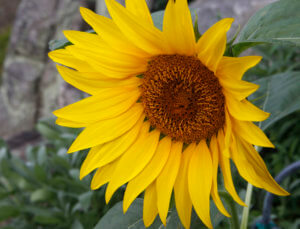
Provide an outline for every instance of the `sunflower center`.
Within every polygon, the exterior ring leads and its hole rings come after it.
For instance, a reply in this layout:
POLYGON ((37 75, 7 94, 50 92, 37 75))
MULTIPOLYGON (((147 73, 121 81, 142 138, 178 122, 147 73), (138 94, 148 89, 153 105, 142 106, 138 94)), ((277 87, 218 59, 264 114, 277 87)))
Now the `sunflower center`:
POLYGON ((191 56, 175 55, 160 55, 154 57, 148 64, 147 70, 144 74, 142 89, 142 100, 145 110, 146 115, 152 126, 158 129, 164 134, 169 136, 178 141, 182 141, 186 143, 199 142, 200 140, 209 138, 221 128, 223 127, 225 118, 224 107, 225 100, 217 77, 195 57, 191 56))

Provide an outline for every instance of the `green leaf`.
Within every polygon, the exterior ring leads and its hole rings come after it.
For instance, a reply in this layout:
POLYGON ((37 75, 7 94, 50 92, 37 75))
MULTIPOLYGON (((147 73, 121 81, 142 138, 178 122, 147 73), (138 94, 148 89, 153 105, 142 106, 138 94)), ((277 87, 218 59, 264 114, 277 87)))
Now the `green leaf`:
POLYGON ((38 189, 31 193, 30 197, 30 201, 34 203, 35 202, 44 201, 49 200, 52 196, 53 198, 53 193, 50 191, 46 189, 42 188, 40 189, 38 189))
POLYGON ((80 221, 76 219, 72 225, 71 229, 84 229, 84 228, 80 221))
POLYGON ((35 177, 39 182, 46 183, 47 179, 47 174, 45 169, 46 168, 39 165, 37 163, 34 167, 34 171, 35 177))
POLYGON ((160 10, 162 11, 157 11, 151 14, 153 22, 156 28, 160 29, 161 31, 163 27, 163 20, 164 14, 164 10, 160 10))
MULTIPOLYGON (((95 229, 101 229, 105 228, 114 229, 145 229, 145 227, 143 223, 143 199, 139 198, 137 198, 132 204, 126 213, 126 214, 123 213, 123 209, 122 207, 123 203, 122 201, 114 205, 100 220, 94 228, 95 229)), ((155 229, 160 228, 161 224, 157 217, 156 221, 147 229, 155 229)))
POLYGON ((61 219, 57 217, 49 215, 36 215, 33 220, 37 223, 49 225, 57 224, 61 223, 61 219))
MULTIPOLYGON (((122 206, 123 202, 118 203, 110 209, 98 223, 94 228, 95 229, 109 228, 112 229, 145 229, 143 222, 143 199, 137 198, 132 204, 124 216, 122 206)), ((175 228, 178 229, 184 229, 181 223, 175 208, 169 212, 167 219, 167 224, 165 228, 158 216, 152 225, 147 229, 164 229, 162 228, 171 229, 175 228)), ((225 218, 217 209, 211 200, 211 207, 210 211, 212 220, 214 227, 217 227, 221 221, 225 218)), ((197 215, 193 210, 191 221, 191 229, 197 229, 201 228, 205 229, 206 228, 197 215)))
POLYGON ((7 205, 3 205, 1 206, 0 207, 0 222, 7 219, 18 216, 20 213, 19 208, 17 206, 7 205))
POLYGON ((44 122, 43 120, 37 123, 36 128, 40 134, 44 137, 49 140, 55 140, 60 138, 59 132, 56 130, 54 125, 50 125, 49 122, 50 121, 45 120, 44 122))
POLYGON ((56 40, 51 40, 48 45, 49 45, 49 49, 52 51, 63 48, 67 46, 73 44, 70 42, 65 38, 62 39, 56 40))
POLYGON ((127 214, 123 214, 123 212, 122 208, 123 202, 122 201, 113 206, 100 220, 94 228, 95 229, 101 229, 105 228, 116 229, 128 229, 129 227, 133 229, 133 228, 137 229, 138 228, 133 226, 139 222, 142 221, 142 214, 143 214, 141 210, 143 209, 143 199, 137 198, 132 204, 126 213, 127 214))
POLYGON ((89 208, 91 204, 92 197, 94 192, 93 191, 89 191, 89 192, 84 193, 80 195, 79 194, 78 200, 79 198, 79 202, 84 211, 87 211, 89 208))
MULTIPOLYGON (((184 229, 183 225, 182 225, 177 212, 175 208, 169 214, 167 218, 167 222, 166 229, 174 229, 172 228, 180 229, 184 229)), ((214 204, 212 200, 211 202, 210 207, 210 212, 212 223, 214 228, 216 228, 225 217, 220 213, 214 204)), ((195 211, 192 211, 191 220, 191 224, 190 229, 205 229, 207 228, 202 222, 199 218, 195 211)))
POLYGON ((241 43, 237 43, 233 45, 232 45, 229 52, 231 52, 230 54, 235 57, 239 56, 242 52, 252 47, 262 44, 264 44, 264 42, 239 42, 241 43))
POLYGON ((285 43, 300 46, 300 31, 299 27, 300 15, 299 11, 300 7, 300 0, 281 0, 270 4, 256 12, 250 19, 247 23, 242 30, 240 34, 239 42, 258 42, 281 43, 285 43))
POLYGON ((0 200, 1 200, 13 194, 13 192, 11 191, 6 191, 0 190, 0 200))
POLYGON ((270 117, 265 121, 261 123, 261 127, 264 131, 266 129, 279 120, 295 111, 300 109, 300 71, 296 71, 292 72, 288 72, 277 74, 254 81, 254 83, 260 85, 259 90, 253 95, 248 98, 259 107, 264 107, 264 110, 271 113, 270 117))
POLYGON ((7 158, 9 155, 8 147, 6 143, 3 139, 0 138, 0 162, 2 158, 7 158))

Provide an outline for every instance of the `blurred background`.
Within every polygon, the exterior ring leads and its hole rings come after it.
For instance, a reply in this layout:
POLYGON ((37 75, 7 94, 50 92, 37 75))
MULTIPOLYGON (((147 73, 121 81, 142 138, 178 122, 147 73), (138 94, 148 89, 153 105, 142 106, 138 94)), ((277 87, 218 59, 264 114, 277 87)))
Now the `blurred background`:
MULTIPOLYGON (((47 56, 50 41, 63 38, 62 30, 89 30, 89 26, 82 20, 78 10, 80 6, 87 7, 103 15, 108 15, 103 0, 0 0, 0 165, 0 228, 93 228, 102 216, 116 203, 122 199, 122 189, 107 206, 104 202, 104 188, 92 193, 89 188, 89 176, 81 182, 78 177, 80 165, 87 152, 83 152, 67 155, 66 150, 79 132, 78 130, 63 128, 54 125, 54 118, 51 113, 56 109, 79 100, 85 95, 65 83, 59 76, 54 64, 47 56)), ((276 175, 286 166, 300 159, 300 112, 296 111, 268 128, 267 133, 277 149, 262 150, 262 155, 272 175, 276 175)), ((276 0, 190 0, 190 7, 195 8, 199 19, 198 23, 200 33, 204 31, 219 19, 225 17, 234 17, 235 21, 229 37, 234 35, 239 25, 243 26, 255 11, 276 0)), ((300 70, 300 49, 295 47, 263 45, 250 51, 265 58, 260 64, 245 75, 246 79, 253 80, 279 73, 300 70)), ((283 186, 293 195, 289 197, 275 198, 272 209, 272 221, 282 228, 300 228, 299 172, 284 180, 283 186)), ((262 214, 265 191, 255 189, 252 208, 250 214, 250 222, 255 223, 262 214)), ((166 0, 146 0, 152 12, 164 9, 167 2, 166 0)), ((234 172, 236 187, 243 199, 245 193, 246 183, 234 172)), ((220 220, 216 227, 227 228, 229 222, 220 220)))

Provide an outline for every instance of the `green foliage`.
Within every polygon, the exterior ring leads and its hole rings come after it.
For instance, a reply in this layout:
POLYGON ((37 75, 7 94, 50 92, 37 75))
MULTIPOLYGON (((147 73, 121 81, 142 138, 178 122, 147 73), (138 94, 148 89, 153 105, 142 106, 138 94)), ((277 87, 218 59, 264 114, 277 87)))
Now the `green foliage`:
POLYGON ((274 3, 268 5, 255 13, 250 19, 247 23, 242 30, 240 34, 239 42, 259 42, 284 43, 292 44, 300 46, 300 32, 299 28, 300 14, 299 15, 300 2, 297 0, 281 0, 274 3))
POLYGON ((78 133, 78 130, 59 127, 54 125, 54 119, 40 121, 37 128, 45 138, 46 142, 36 146, 30 146, 26 152, 26 161, 12 155, 3 141, 0 144, 0 221, 4 221, 10 219, 6 224, 12 228, 57 228, 61 229, 78 228, 93 228, 96 224, 101 216, 103 216, 111 206, 121 199, 122 191, 117 192, 110 204, 106 205, 104 199, 104 188, 97 191, 91 191, 89 187, 91 178, 90 176, 81 181, 79 179, 79 168, 86 153, 84 151, 71 154, 66 153, 67 149, 78 133))
POLYGON ((277 121, 295 111, 300 109, 300 71, 289 71, 287 72, 281 73, 262 78, 253 82, 261 86, 260 87, 259 90, 253 95, 248 99, 252 99, 256 105, 260 107, 264 107, 264 110, 271 113, 271 116, 266 120, 261 123, 261 129, 265 130, 277 121))
MULTIPOLYGON (((111 208, 104 217, 100 219, 100 220, 94 229, 100 229, 104 228, 115 229, 129 229, 127 228, 136 229, 145 229, 143 221, 143 198, 137 198, 132 204, 125 215, 123 213, 123 207, 122 209, 123 202, 121 201, 111 208)), ((171 208, 168 215, 166 227, 162 224, 158 216, 156 218, 153 224, 147 228, 152 229, 164 229, 162 228, 170 229, 175 229, 173 228, 181 229, 185 229, 181 224, 180 220, 176 211, 174 208, 171 208)), ((224 221, 224 216, 220 214, 214 204, 211 204, 211 212, 212 222, 215 228, 224 228, 218 226, 223 219, 224 221)), ((203 224, 199 219, 195 212, 193 210, 191 220, 191 229, 204 229, 206 228, 203 224)), ((229 197, 231 202, 233 200, 229 197)))
POLYGON ((268 43, 277 44, 291 45, 296 46, 300 46, 300 33, 299 26, 300 16, 299 11, 300 5, 300 1, 296 0, 281 0, 274 3, 268 5, 261 9, 255 13, 241 30, 239 38, 238 43, 232 45, 230 48, 229 54, 233 56, 238 56, 244 51, 252 47, 259 45, 268 43))

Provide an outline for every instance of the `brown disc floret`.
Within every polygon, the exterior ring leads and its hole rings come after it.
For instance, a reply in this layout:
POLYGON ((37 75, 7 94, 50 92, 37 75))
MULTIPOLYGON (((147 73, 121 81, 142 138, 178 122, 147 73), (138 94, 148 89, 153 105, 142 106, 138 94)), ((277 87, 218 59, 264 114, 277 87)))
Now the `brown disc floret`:
POLYGON ((200 140, 209 138, 221 128, 223 127, 225 120, 225 116, 224 105, 225 101, 222 89, 217 78, 212 71, 202 64, 200 60, 194 56, 172 55, 160 55, 152 58, 148 65, 147 70, 144 74, 142 86, 142 102, 144 106, 146 115, 152 126, 158 129, 164 134, 169 136, 178 141, 182 141, 186 143, 199 142, 200 140))

